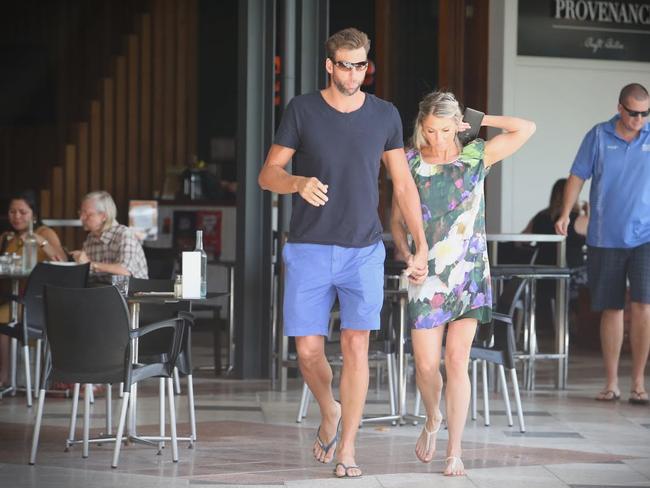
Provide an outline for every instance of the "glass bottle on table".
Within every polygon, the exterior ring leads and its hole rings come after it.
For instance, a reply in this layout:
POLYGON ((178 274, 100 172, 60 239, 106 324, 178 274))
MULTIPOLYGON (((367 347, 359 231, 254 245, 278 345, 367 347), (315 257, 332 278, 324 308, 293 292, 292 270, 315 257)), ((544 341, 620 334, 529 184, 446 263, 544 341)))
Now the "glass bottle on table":
POLYGON ((174 285, 174 296, 177 298, 182 298, 182 275, 178 274, 176 277, 174 285))
POLYGON ((36 266, 37 262, 38 248, 39 246, 33 230, 33 221, 30 221, 27 235, 23 238, 23 252, 22 267, 24 272, 29 272, 36 266))
POLYGON ((207 295, 207 255, 205 251, 204 251, 202 238, 203 238, 203 230, 196 230, 196 246, 194 250, 195 252, 199 252, 201 255, 200 287, 200 294, 201 298, 205 298, 207 295))

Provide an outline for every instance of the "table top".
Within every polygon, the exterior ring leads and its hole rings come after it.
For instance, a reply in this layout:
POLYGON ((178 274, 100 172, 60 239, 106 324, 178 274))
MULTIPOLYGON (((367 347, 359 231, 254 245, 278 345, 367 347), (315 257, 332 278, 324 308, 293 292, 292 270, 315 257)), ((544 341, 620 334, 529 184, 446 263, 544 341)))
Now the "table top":
POLYGON ((127 302, 132 303, 158 304, 171 303, 177 303, 183 301, 187 301, 201 303, 207 303, 214 299, 229 296, 230 292, 209 292, 205 298, 177 298, 172 295, 164 294, 166 295, 158 294, 145 294, 148 292, 140 292, 144 294, 132 295, 127 296, 127 302))
POLYGON ((507 278, 511 277, 528 278, 548 279, 553 278, 569 278, 571 274, 571 269, 567 267, 563 267, 552 265, 532 265, 508 264, 498 265, 490 266, 490 273, 493 278, 507 278))
POLYGON ((499 242, 555 242, 557 243, 566 240, 565 236, 554 234, 537 234, 515 233, 505 233, 501 234, 486 234, 486 241, 499 242))
POLYGON ((25 278, 29 276, 31 272, 27 272, 20 270, 22 271, 15 272, 1 271, 0 274, 0 279, 20 279, 25 278))

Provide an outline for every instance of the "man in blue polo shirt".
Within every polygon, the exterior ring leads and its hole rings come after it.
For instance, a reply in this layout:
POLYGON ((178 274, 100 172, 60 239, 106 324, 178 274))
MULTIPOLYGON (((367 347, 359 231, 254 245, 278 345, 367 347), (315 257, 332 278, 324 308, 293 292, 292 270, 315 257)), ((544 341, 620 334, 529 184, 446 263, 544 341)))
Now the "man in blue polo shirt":
POLYGON ((644 373, 650 347, 650 126, 648 122, 650 97, 646 88, 636 82, 623 87, 619 95, 618 114, 608 121, 596 125, 585 136, 574 162, 565 189, 562 214, 556 223, 556 231, 566 236, 570 213, 586 179, 592 178, 590 193, 590 215, 587 238, 588 250, 588 276, 593 311, 601 311, 600 335, 606 374, 605 388, 597 395, 596 400, 611 401, 621 398, 618 383, 618 364, 623 338, 623 312, 628 281, 631 300, 631 322, 630 337, 632 356, 632 378, 629 402, 635 404, 648 404, 644 373))
POLYGON ((285 334, 295 337, 301 373, 319 405, 322 419, 313 448, 313 455, 320 462, 327 463, 336 458, 335 476, 340 477, 360 477, 362 472, 355 460, 355 440, 365 401, 368 384, 368 351, 369 331, 379 328, 383 294, 383 269, 385 254, 378 212, 378 179, 381 159, 392 176, 393 190, 415 243, 416 252, 407 262, 411 279, 420 283, 427 275, 427 245, 422 224, 422 215, 418 193, 409 171, 403 148, 401 119, 394 105, 359 90, 368 65, 369 38, 363 32, 350 28, 336 33, 327 40, 325 67, 330 76, 330 87, 318 92, 294 97, 287 107, 259 177, 261 188, 283 194, 293 193, 292 215, 288 242, 283 249, 285 268, 285 286, 283 312, 285 334), (324 339, 327 335, 330 312, 336 296, 340 306, 343 365, 340 384, 340 404, 334 400, 332 392, 332 371, 324 353, 324 339), (293 157, 293 175, 283 169, 293 157), (339 423, 342 427, 341 439, 337 440, 339 423))

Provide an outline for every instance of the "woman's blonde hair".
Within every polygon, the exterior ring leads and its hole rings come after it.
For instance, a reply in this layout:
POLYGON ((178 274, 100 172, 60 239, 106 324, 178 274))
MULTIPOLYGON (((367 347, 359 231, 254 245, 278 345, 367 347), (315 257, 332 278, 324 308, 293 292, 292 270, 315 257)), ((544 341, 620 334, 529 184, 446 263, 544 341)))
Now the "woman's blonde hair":
POLYGON ((96 211, 106 215, 106 220, 102 228, 102 232, 107 230, 116 222, 117 210, 115 203, 111 195, 105 191, 97 191, 86 194, 82 201, 92 201, 96 211))
MULTIPOLYGON (((430 115, 443 118, 453 118, 458 126, 462 120, 462 114, 460 105, 453 93, 442 91, 435 91, 428 94, 420 101, 418 113, 414 125, 414 130, 411 141, 412 146, 419 151, 427 144, 422 128, 423 120, 430 115)), ((457 145, 460 145, 458 139, 456 138, 457 145)))

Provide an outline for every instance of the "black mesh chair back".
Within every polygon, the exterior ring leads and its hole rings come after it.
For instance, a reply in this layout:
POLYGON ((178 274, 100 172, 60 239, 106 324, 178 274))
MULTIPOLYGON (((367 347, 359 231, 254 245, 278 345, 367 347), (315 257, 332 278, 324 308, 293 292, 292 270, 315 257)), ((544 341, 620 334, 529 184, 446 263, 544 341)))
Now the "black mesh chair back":
POLYGON ((507 279, 504 284, 502 292, 497 299, 493 314, 493 321, 483 328, 488 333, 481 337, 482 344, 477 345, 476 347, 489 349, 501 355, 501 360, 496 362, 503 364, 508 369, 514 368, 514 356, 516 352, 516 346, 513 323, 513 319, 517 303, 520 299, 525 289, 527 282, 525 279, 517 278, 507 279), (493 338, 493 346, 488 346, 492 341, 493 338))
POLYGON ((46 329, 51 355, 51 376, 57 380, 68 383, 117 383, 125 381, 125 372, 130 361, 129 314, 125 301, 116 288, 111 286, 80 289, 75 289, 47 286, 45 292, 46 314, 46 329))
POLYGON ((44 327, 44 316, 43 293, 45 284, 73 288, 82 288, 86 287, 89 269, 89 264, 61 265, 41 262, 35 266, 28 278, 23 298, 24 310, 23 314, 24 334, 22 339, 25 343, 29 338, 41 337, 44 327))
POLYGON ((148 274, 149 278, 159 280, 167 280, 172 279, 175 269, 176 261, 178 257, 178 253, 173 249, 145 247, 143 247, 148 269, 148 274))
MULTIPOLYGON (((141 326, 178 317, 180 313, 189 314, 191 305, 189 301, 181 300, 173 303, 155 304, 140 304, 140 317, 139 321, 141 326)), ((139 356, 144 357, 153 357, 166 352, 166 348, 170 341, 173 330, 163 329, 142 338, 139 342, 139 356)), ((146 279, 130 278, 129 283, 129 293, 133 294, 139 292, 173 292, 173 281, 168 279, 146 279)), ((191 371, 191 336, 190 327, 186 327, 181 342, 181 350, 177 366, 181 374, 188 375, 191 371)), ((186 315, 185 318, 190 318, 186 315)))
POLYGON ((517 303, 520 299, 527 283, 527 280, 520 278, 512 278, 505 281, 501 294, 497 297, 495 311, 500 314, 512 317, 514 314, 517 303))

